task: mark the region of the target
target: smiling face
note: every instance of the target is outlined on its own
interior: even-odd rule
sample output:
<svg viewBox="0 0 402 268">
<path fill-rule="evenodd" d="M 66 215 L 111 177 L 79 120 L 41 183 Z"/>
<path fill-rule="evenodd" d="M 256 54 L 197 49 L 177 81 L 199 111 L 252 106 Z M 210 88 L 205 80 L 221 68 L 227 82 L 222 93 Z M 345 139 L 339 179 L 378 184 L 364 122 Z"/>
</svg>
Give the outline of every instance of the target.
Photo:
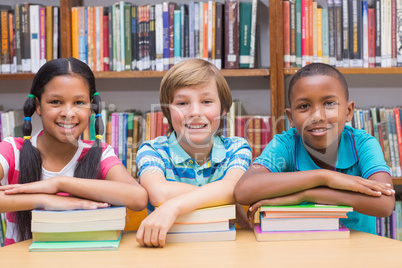
<svg viewBox="0 0 402 268">
<path fill-rule="evenodd" d="M 333 146 L 337 148 L 341 134 L 346 123 L 352 120 L 354 108 L 354 103 L 347 100 L 346 92 L 339 80 L 331 76 L 324 76 L 318 75 L 316 76 L 310 76 L 299 79 L 293 86 L 291 93 L 289 97 L 291 105 L 290 109 L 285 109 L 290 122 L 291 126 L 296 128 L 297 131 L 306 146 L 319 151 Z"/>
<path fill-rule="evenodd" d="M 89 118 L 91 114 L 90 104 L 91 102 L 88 84 L 81 77 L 72 75 L 67 75 L 65 76 L 58 76 L 52 79 L 44 88 L 40 103 L 38 101 L 36 110 L 37 114 L 41 116 L 43 127 L 43 138 L 53 139 L 63 143 L 75 143 L 86 128 L 89 122 Z"/>
<path fill-rule="evenodd" d="M 195 88 L 183 88 L 175 91 L 172 103 L 169 105 L 169 109 L 173 128 L 176 133 L 178 142 L 185 150 L 191 148 L 202 148 L 200 149 L 212 148 L 213 138 L 219 127 L 221 115 L 221 105 L 215 81 L 213 81 Z"/>
</svg>

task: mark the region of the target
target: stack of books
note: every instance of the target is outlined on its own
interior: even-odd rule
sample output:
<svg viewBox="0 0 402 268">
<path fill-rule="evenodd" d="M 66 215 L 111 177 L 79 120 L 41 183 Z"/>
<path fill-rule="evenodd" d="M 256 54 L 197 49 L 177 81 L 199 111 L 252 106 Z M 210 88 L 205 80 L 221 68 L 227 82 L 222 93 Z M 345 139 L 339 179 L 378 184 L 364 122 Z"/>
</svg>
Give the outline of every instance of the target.
<svg viewBox="0 0 402 268">
<path fill-rule="evenodd" d="M 302 204 L 291 206 L 261 206 L 258 217 L 254 227 L 254 231 L 257 241 L 271 241 L 294 240 L 306 240 L 329 239 L 340 239 L 349 238 L 350 234 L 349 230 L 338 220 L 341 218 L 347 218 L 347 213 L 353 211 L 353 208 L 348 206 L 334 206 L 314 204 Z"/>
<path fill-rule="evenodd" d="M 31 226 L 33 241 L 29 249 L 31 251 L 77 251 L 100 250 L 117 250 L 119 245 L 126 221 L 126 207 L 110 207 L 93 210 L 50 211 L 42 210 L 32 210 L 32 222 Z"/>
<path fill-rule="evenodd" d="M 186 214 L 180 215 L 167 233 L 166 242 L 196 242 L 219 241 L 231 241 L 236 239 L 236 233 L 235 226 L 228 221 L 236 218 L 236 212 L 235 205 L 225 205 L 223 206 L 219 206 L 200 209 L 194 211 Z"/>
</svg>

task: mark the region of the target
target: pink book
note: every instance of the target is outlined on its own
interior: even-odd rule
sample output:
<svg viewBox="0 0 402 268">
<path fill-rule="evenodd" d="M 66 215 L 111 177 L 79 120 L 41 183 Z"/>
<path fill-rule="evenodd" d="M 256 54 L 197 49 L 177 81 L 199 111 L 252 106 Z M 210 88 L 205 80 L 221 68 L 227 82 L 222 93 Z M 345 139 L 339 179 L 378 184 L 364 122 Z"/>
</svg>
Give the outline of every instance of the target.
<svg viewBox="0 0 402 268">
<path fill-rule="evenodd" d="M 40 57 L 40 66 L 41 66 L 46 63 L 46 9 L 44 6 L 40 6 L 39 9 L 39 23 L 40 28 L 39 33 L 39 39 Z"/>
<path fill-rule="evenodd" d="M 118 132 L 119 128 L 118 126 L 119 122 L 118 113 L 112 113 L 111 116 L 111 124 L 112 128 L 111 133 L 111 144 L 110 144 L 113 148 L 115 152 L 116 156 L 118 156 Z"/>
</svg>

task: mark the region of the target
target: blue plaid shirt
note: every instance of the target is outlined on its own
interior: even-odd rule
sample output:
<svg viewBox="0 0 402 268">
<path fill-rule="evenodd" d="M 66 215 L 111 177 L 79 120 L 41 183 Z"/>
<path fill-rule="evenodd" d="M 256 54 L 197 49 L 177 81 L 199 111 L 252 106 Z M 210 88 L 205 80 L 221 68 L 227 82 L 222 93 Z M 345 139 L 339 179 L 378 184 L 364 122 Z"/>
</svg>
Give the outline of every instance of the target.
<svg viewBox="0 0 402 268">
<path fill-rule="evenodd" d="M 247 142 L 244 138 L 236 137 L 223 137 L 215 136 L 211 154 L 209 160 L 201 166 L 187 154 L 177 141 L 174 131 L 169 137 L 165 136 L 156 137 L 156 139 L 144 142 L 140 147 L 136 159 L 139 172 L 138 176 L 141 180 L 141 175 L 145 172 L 150 170 L 154 172 L 160 171 L 165 177 L 167 181 L 173 181 L 185 183 L 198 186 L 202 186 L 209 183 L 220 180 L 225 176 L 227 171 L 233 168 L 238 168 L 245 171 L 249 168 L 251 161 L 251 149 Z M 148 210 L 153 212 L 153 207 L 148 204 Z"/>
</svg>

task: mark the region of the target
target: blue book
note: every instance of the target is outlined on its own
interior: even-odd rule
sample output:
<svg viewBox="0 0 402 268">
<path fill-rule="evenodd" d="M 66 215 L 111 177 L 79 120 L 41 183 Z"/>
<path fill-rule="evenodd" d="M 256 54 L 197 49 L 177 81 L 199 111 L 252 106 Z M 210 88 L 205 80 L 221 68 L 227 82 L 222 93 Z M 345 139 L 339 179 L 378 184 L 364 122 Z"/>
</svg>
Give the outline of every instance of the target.
<svg viewBox="0 0 402 268">
<path fill-rule="evenodd" d="M 181 11 L 179 10 L 174 10 L 174 64 L 178 63 L 181 59 Z"/>
<path fill-rule="evenodd" d="M 169 68 L 169 48 L 170 44 L 169 39 L 169 3 L 167 2 L 163 2 L 162 6 L 163 18 L 163 60 L 164 70 L 168 70 Z"/>
</svg>

